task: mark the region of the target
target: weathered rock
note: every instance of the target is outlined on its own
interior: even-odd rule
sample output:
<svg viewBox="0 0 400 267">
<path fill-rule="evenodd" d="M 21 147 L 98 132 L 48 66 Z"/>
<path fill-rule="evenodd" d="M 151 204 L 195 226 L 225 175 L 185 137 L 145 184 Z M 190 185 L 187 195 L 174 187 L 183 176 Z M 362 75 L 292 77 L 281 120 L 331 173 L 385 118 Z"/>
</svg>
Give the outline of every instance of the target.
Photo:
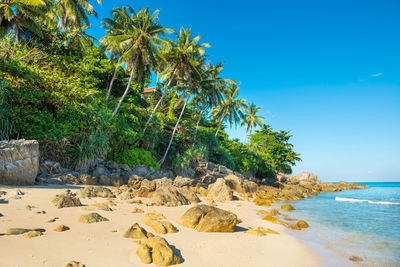
<svg viewBox="0 0 400 267">
<path fill-rule="evenodd" d="M 127 185 L 122 185 L 114 190 L 115 195 L 119 196 L 117 197 L 123 200 L 131 199 L 135 197 L 135 190 L 131 187 Z"/>
<path fill-rule="evenodd" d="M 193 179 L 187 177 L 177 176 L 176 176 L 174 180 L 173 185 L 177 187 L 192 186 L 193 186 L 194 182 Z"/>
<path fill-rule="evenodd" d="M 257 228 L 257 229 L 265 233 L 265 234 L 269 233 L 270 234 L 279 234 L 279 233 L 275 231 L 268 228 L 260 227 Z"/>
<path fill-rule="evenodd" d="M 25 239 L 26 238 L 32 238 L 37 237 L 43 235 L 42 232 L 38 231 L 30 231 L 24 234 Z"/>
<path fill-rule="evenodd" d="M 20 235 L 33 230 L 29 229 L 21 228 L 10 228 L 8 229 L 4 232 L 4 235 Z"/>
<path fill-rule="evenodd" d="M 128 180 L 128 186 L 129 186 L 135 189 L 139 189 L 141 187 L 141 183 L 143 180 L 143 178 L 137 175 L 131 175 Z"/>
<path fill-rule="evenodd" d="M 224 179 L 227 185 L 234 191 L 238 193 L 252 193 L 257 191 L 258 189 L 258 185 L 254 182 L 245 179 L 232 174 L 231 174 L 224 176 Z"/>
<path fill-rule="evenodd" d="M 177 189 L 177 188 L 171 185 L 166 185 L 164 186 L 158 187 L 156 191 L 153 193 L 149 203 L 153 205 L 164 206 L 173 206 L 186 205 L 190 204 L 189 200 L 186 199 L 183 194 L 180 193 Z"/>
<path fill-rule="evenodd" d="M 156 179 L 152 181 L 155 183 L 156 187 L 156 189 L 162 187 L 167 186 L 171 186 L 173 185 L 173 181 L 172 180 L 167 178 L 168 177 L 164 177 L 160 179 Z"/>
<path fill-rule="evenodd" d="M 281 209 L 286 211 L 290 211 L 294 210 L 294 207 L 292 205 L 288 204 L 283 204 L 282 206 L 281 204 Z"/>
<path fill-rule="evenodd" d="M 135 194 L 136 197 L 143 197 L 147 198 L 151 197 L 156 188 L 156 184 L 152 181 L 146 180 L 148 179 L 143 179 L 142 181 L 139 189 Z"/>
<path fill-rule="evenodd" d="M 110 186 L 120 186 L 124 184 L 124 180 L 123 177 L 120 176 L 120 173 L 112 173 L 109 175 L 101 175 L 99 179 L 99 183 L 103 185 Z"/>
<path fill-rule="evenodd" d="M 133 166 L 132 169 L 134 173 L 142 177 L 144 177 L 146 178 L 150 176 L 151 175 L 151 171 L 149 170 L 148 166 L 144 165 L 135 165 L 137 166 Z"/>
<path fill-rule="evenodd" d="M 60 172 L 61 167 L 60 163 L 54 161 L 46 160 L 42 163 L 40 163 L 39 167 L 39 171 L 41 175 L 48 175 L 55 174 Z"/>
<path fill-rule="evenodd" d="M 81 183 L 81 182 L 78 177 L 70 173 L 66 173 L 68 174 L 58 175 L 60 176 L 55 176 L 47 180 L 48 183 L 59 184 L 70 184 L 77 185 Z"/>
<path fill-rule="evenodd" d="M 85 267 L 85 265 L 79 262 L 75 261 L 72 261 L 68 263 L 67 264 L 65 267 Z"/>
<path fill-rule="evenodd" d="M 165 221 L 152 220 L 148 218 L 142 220 L 146 225 L 150 227 L 158 234 L 176 233 L 179 231 L 171 222 Z"/>
<path fill-rule="evenodd" d="M 167 218 L 161 213 L 160 213 L 153 211 L 154 212 L 149 212 L 145 214 L 146 218 L 148 218 L 152 220 L 162 220 Z"/>
<path fill-rule="evenodd" d="M 58 225 L 60 226 L 55 227 L 53 230 L 57 232 L 62 232 L 66 231 L 70 229 L 68 226 L 62 225 Z"/>
<path fill-rule="evenodd" d="M 144 213 L 144 210 L 142 209 L 140 209 L 136 207 L 132 210 L 132 213 Z"/>
<path fill-rule="evenodd" d="M 201 202 L 201 201 L 197 195 L 197 194 L 192 191 L 189 190 L 185 188 L 178 188 L 179 193 L 180 193 L 188 200 L 193 204 L 193 203 L 197 203 Z"/>
<path fill-rule="evenodd" d="M 97 165 L 93 172 L 92 171 L 92 175 L 96 177 L 101 177 L 99 176 L 105 175 L 106 171 L 106 168 L 105 167 L 101 165 Z"/>
<path fill-rule="evenodd" d="M 96 176 L 92 176 L 88 174 L 79 174 L 78 177 L 79 180 L 82 184 L 87 185 L 95 185 L 97 182 L 97 178 Z"/>
<path fill-rule="evenodd" d="M 303 228 L 308 228 L 309 226 L 307 222 L 303 220 L 299 220 L 296 224 L 298 227 Z"/>
<path fill-rule="evenodd" d="M 219 178 L 215 183 L 210 185 L 209 187 L 209 191 L 207 197 L 207 198 L 212 199 L 215 201 L 223 202 L 226 201 L 232 201 L 233 199 L 233 193 L 229 186 L 227 186 L 225 181 L 223 178 Z"/>
<path fill-rule="evenodd" d="M 139 257 L 142 262 L 146 264 L 154 263 L 159 266 L 168 266 L 182 263 L 184 261 L 177 255 L 176 255 L 168 243 L 165 239 L 158 236 L 154 237 L 147 239 L 142 239 L 136 242 L 140 245 L 136 253 Z"/>
<path fill-rule="evenodd" d="M 254 204 L 260 206 L 271 206 L 271 201 L 268 199 L 264 198 L 256 197 L 253 201 Z"/>
<path fill-rule="evenodd" d="M 34 140 L 29 140 L 19 139 L 21 140 L 0 141 L 0 184 L 21 185 L 33 185 L 39 169 L 39 143 Z"/>
<path fill-rule="evenodd" d="M 152 233 L 148 232 L 137 223 L 136 223 L 133 225 L 123 233 L 122 237 L 126 238 L 141 239 L 146 239 L 154 236 Z"/>
<path fill-rule="evenodd" d="M 104 187 L 98 186 L 90 186 L 81 189 L 76 193 L 81 197 L 93 197 L 110 198 L 114 198 L 115 196 L 110 189 Z"/>
<path fill-rule="evenodd" d="M 96 223 L 105 221 L 109 221 L 110 220 L 106 218 L 101 216 L 100 214 L 96 213 L 91 213 L 82 215 L 78 218 L 78 222 L 90 224 L 92 223 Z"/>
<path fill-rule="evenodd" d="M 67 190 L 64 193 L 56 195 L 51 202 L 57 208 L 62 208 L 71 207 L 82 206 L 82 205 L 79 198 L 69 190 Z"/>
<path fill-rule="evenodd" d="M 189 209 L 178 221 L 178 223 L 186 227 L 195 229 L 199 232 L 234 232 L 237 222 L 238 224 L 237 216 L 231 212 L 223 210 L 218 208 L 205 205 L 199 205 Z"/>
</svg>

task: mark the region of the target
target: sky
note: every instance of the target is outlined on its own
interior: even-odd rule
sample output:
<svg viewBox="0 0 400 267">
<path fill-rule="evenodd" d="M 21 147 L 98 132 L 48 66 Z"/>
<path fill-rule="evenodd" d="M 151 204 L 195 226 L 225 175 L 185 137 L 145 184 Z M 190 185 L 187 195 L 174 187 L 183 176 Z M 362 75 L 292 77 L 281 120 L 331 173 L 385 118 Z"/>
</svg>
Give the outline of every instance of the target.
<svg viewBox="0 0 400 267">
<path fill-rule="evenodd" d="M 176 29 L 191 27 L 194 34 L 203 36 L 201 41 L 210 43 L 211 47 L 206 51 L 213 63 L 224 62 L 223 77 L 233 79 L 241 83 L 240 97 L 263 107 L 260 115 L 276 130 L 289 130 L 293 136 L 291 140 L 302 159 L 293 169 L 294 173 L 308 171 L 317 174 L 322 181 L 400 181 L 400 0 L 360 0 L 312 1 L 304 0 L 260 1 L 205 0 L 199 1 L 177 0 L 132 1 L 122 0 L 103 0 L 102 6 L 94 5 L 98 15 L 98 19 L 92 18 L 89 33 L 99 39 L 104 36 L 105 30 L 100 23 L 103 18 L 109 17 L 112 8 L 128 4 L 137 9 L 149 6 L 151 10 L 161 9 L 159 16 L 163 26 Z M 234 128 L 226 130 L 232 138 L 244 139 L 246 129 Z"/>
</svg>

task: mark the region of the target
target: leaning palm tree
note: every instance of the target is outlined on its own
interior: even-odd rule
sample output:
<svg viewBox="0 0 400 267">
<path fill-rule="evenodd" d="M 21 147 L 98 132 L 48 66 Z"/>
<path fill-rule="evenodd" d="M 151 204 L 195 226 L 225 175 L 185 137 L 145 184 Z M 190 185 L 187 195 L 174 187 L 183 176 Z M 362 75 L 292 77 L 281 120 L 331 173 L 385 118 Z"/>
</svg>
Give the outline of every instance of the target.
<svg viewBox="0 0 400 267">
<path fill-rule="evenodd" d="M 204 48 L 210 47 L 209 43 L 198 44 L 201 36 L 191 37 L 191 29 L 187 29 L 181 28 L 179 34 L 176 32 L 176 41 L 169 39 L 168 40 L 170 47 L 165 56 L 167 62 L 172 66 L 173 72 L 177 77 L 177 87 L 182 89 L 182 97 L 186 98 L 182 109 L 173 131 L 168 145 L 163 157 L 160 161 L 160 166 L 164 163 L 167 156 L 176 132 L 176 131 L 191 95 L 197 92 L 198 87 L 198 83 L 201 79 L 201 74 L 199 70 L 204 63 Z"/>
<path fill-rule="evenodd" d="M 229 122 L 230 126 L 238 124 L 241 120 L 242 114 L 242 110 L 245 104 L 245 99 L 237 99 L 240 87 L 237 83 L 233 81 L 227 86 L 223 92 L 224 98 L 212 111 L 212 117 L 218 121 L 218 127 L 215 136 L 217 136 L 220 129 L 222 125 L 225 121 Z"/>
<path fill-rule="evenodd" d="M 112 47 L 117 51 L 130 71 L 130 76 L 128 84 L 113 113 L 117 113 L 124 99 L 128 94 L 132 80 L 134 76 L 136 80 L 143 88 L 145 80 L 150 73 L 150 69 L 157 66 L 156 54 L 159 48 L 165 45 L 166 41 L 160 38 L 167 32 L 166 28 L 162 27 L 158 20 L 158 16 L 159 10 L 157 10 L 151 15 L 148 8 L 141 9 L 137 14 L 134 13 L 132 7 L 121 8 L 124 11 L 119 14 L 124 18 L 114 17 L 111 19 L 106 19 L 103 24 L 109 29 L 106 36 L 100 40 L 106 47 Z"/>
<path fill-rule="evenodd" d="M 261 107 L 256 106 L 254 103 L 250 103 L 252 104 L 246 105 L 244 106 L 241 127 L 246 126 L 246 132 L 244 141 L 246 144 L 248 134 L 251 133 L 251 132 L 253 128 L 262 127 L 264 124 L 263 119 L 264 121 L 264 117 L 255 115 L 261 110 Z"/>
<path fill-rule="evenodd" d="M 84 25 L 89 25 L 89 15 L 95 15 L 97 18 L 97 14 L 93 7 L 88 0 L 57 0 L 59 1 L 54 1 L 48 16 L 50 20 L 56 22 L 57 24 L 53 39 L 53 45 L 55 41 L 60 30 L 67 30 L 65 29 L 75 30 L 80 28 Z M 102 0 L 95 0 L 98 4 L 102 4 Z"/>
<path fill-rule="evenodd" d="M 43 9 L 46 5 L 43 0 L 0 0 L 0 26 L 4 27 L 8 30 L 14 31 L 15 37 L 18 42 L 20 36 L 24 36 L 27 29 L 31 34 L 33 34 L 37 36 L 42 37 L 43 35 L 40 23 L 40 19 L 44 14 L 45 10 Z"/>
</svg>

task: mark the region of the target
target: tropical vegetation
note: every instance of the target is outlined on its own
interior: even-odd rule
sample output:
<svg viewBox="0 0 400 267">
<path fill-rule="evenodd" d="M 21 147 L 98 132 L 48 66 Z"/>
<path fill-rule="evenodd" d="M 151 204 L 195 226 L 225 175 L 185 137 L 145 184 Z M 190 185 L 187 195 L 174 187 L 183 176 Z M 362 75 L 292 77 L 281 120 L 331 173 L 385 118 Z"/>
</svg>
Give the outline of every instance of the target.
<svg viewBox="0 0 400 267">
<path fill-rule="evenodd" d="M 103 20 L 102 25 L 105 29 L 105 36 L 97 40 L 87 34 L 91 16 L 97 15 L 89 1 L 51 0 L 0 0 L 0 139 L 13 139 L 22 138 L 39 140 L 42 157 L 56 160 L 66 167 L 80 169 L 90 168 L 97 158 L 105 158 L 129 165 L 145 164 L 154 168 L 167 168 L 176 172 L 190 167 L 194 159 L 202 159 L 221 164 L 244 174 L 259 178 L 275 176 L 278 172 L 291 173 L 291 167 L 300 159 L 290 143 L 291 134 L 286 131 L 273 131 L 260 114 L 261 108 L 239 97 L 240 83 L 223 76 L 223 63 L 212 64 L 206 50 L 211 44 L 201 42 L 201 37 L 193 33 L 192 29 L 181 28 L 177 31 L 164 26 L 159 19 L 159 9 L 152 12 L 147 8 L 136 10 L 129 6 L 118 7 L 113 9 L 109 18 Z M 238 125 L 246 128 L 246 135 L 243 143 L 236 139 L 229 139 L 226 129 Z M 143 94 L 145 87 L 156 86 L 151 94 Z"/>
</svg>

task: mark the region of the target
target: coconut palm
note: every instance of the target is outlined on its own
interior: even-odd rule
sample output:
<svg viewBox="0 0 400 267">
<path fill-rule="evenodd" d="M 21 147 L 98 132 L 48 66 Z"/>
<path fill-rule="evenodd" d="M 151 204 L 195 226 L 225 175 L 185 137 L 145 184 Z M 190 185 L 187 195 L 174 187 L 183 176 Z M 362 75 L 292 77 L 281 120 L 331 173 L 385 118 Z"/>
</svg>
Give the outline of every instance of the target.
<svg viewBox="0 0 400 267">
<path fill-rule="evenodd" d="M 220 129 L 224 121 L 229 122 L 230 126 L 238 124 L 241 120 L 242 114 L 242 110 L 245 104 L 245 99 L 238 99 L 237 97 L 240 89 L 239 84 L 233 81 L 227 86 L 223 92 L 224 99 L 214 108 L 212 112 L 212 116 L 216 119 L 218 123 L 218 127 L 215 136 L 217 136 Z"/>
<path fill-rule="evenodd" d="M 97 18 L 97 14 L 93 7 L 88 0 L 57 0 L 52 3 L 51 11 L 48 15 L 50 20 L 56 21 L 57 27 L 53 39 L 53 45 L 55 41 L 60 30 L 66 30 L 67 28 L 71 30 L 75 30 L 80 28 L 85 25 L 90 25 L 89 16 L 94 14 Z M 94 0 L 99 4 L 101 4 L 103 0 Z"/>
<path fill-rule="evenodd" d="M 107 35 L 101 39 L 101 43 L 110 49 L 117 51 L 121 58 L 130 70 L 130 76 L 127 87 L 114 110 L 114 114 L 117 113 L 124 99 L 128 94 L 132 80 L 134 76 L 136 80 L 143 88 L 145 79 L 149 76 L 151 68 L 155 68 L 157 64 L 156 55 L 159 48 L 165 45 L 166 41 L 160 38 L 167 32 L 166 28 L 162 27 L 158 20 L 159 9 L 150 15 L 149 8 L 143 8 L 136 15 L 131 7 L 128 6 L 121 9 L 122 11 L 119 16 L 104 20 L 103 25 L 108 28 Z"/>
<path fill-rule="evenodd" d="M 42 37 L 43 35 L 40 23 L 39 18 L 43 16 L 44 12 L 43 8 L 44 8 L 46 4 L 43 0 L 0 0 L 0 26 L 4 27 L 9 30 L 14 30 L 16 40 L 18 41 L 20 36 L 25 35 L 27 29 L 31 34 Z"/>
<path fill-rule="evenodd" d="M 251 133 L 251 132 L 253 128 L 262 127 L 264 124 L 263 119 L 264 121 L 264 117 L 255 115 L 261 110 L 261 107 L 256 106 L 254 103 L 250 103 L 252 104 L 246 105 L 244 106 L 243 110 L 242 121 L 241 126 L 246 126 L 246 132 L 244 142 L 246 142 L 248 134 Z"/>
<path fill-rule="evenodd" d="M 176 86 L 179 91 L 182 91 L 182 96 L 186 99 L 176 124 L 173 131 L 165 153 L 160 162 L 160 166 L 164 163 L 167 156 L 176 132 L 176 131 L 191 95 L 197 92 L 199 84 L 201 80 L 201 74 L 199 70 L 204 65 L 204 49 L 211 46 L 207 43 L 199 44 L 200 36 L 192 38 L 191 29 L 187 29 L 181 28 L 179 34 L 175 32 L 176 36 L 176 41 L 168 38 L 169 48 L 165 55 L 165 59 L 172 68 L 176 76 Z"/>
</svg>

